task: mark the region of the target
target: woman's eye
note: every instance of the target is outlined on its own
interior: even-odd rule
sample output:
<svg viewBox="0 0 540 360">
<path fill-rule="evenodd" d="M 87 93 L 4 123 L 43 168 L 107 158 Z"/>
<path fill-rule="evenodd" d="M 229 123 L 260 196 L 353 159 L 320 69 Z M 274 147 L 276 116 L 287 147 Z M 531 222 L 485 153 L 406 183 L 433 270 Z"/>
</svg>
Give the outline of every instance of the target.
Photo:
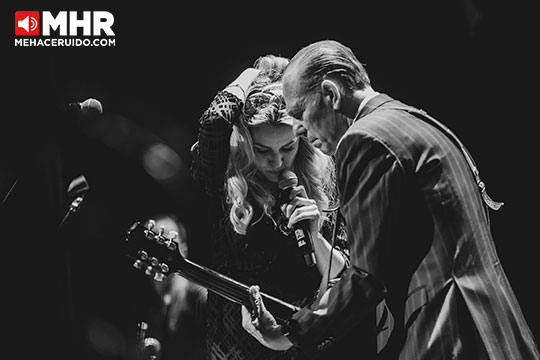
<svg viewBox="0 0 540 360">
<path fill-rule="evenodd" d="M 289 152 L 293 150 L 294 148 L 294 146 L 290 146 L 292 147 L 283 148 L 282 150 L 285 152 Z"/>
<path fill-rule="evenodd" d="M 266 154 L 270 151 L 266 149 L 255 148 L 255 152 L 259 154 Z"/>
</svg>

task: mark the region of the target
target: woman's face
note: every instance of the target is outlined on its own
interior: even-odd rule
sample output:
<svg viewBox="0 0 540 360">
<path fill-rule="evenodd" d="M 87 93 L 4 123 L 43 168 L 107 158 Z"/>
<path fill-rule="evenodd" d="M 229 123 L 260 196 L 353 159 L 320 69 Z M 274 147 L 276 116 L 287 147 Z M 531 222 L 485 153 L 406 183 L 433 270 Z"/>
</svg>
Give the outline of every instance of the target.
<svg viewBox="0 0 540 360">
<path fill-rule="evenodd" d="M 272 182 L 278 182 L 282 172 L 291 169 L 298 150 L 299 140 L 294 134 L 292 126 L 285 124 L 274 125 L 272 124 L 264 124 L 262 125 L 253 126 L 250 130 L 253 141 L 256 168 L 266 179 Z"/>
</svg>

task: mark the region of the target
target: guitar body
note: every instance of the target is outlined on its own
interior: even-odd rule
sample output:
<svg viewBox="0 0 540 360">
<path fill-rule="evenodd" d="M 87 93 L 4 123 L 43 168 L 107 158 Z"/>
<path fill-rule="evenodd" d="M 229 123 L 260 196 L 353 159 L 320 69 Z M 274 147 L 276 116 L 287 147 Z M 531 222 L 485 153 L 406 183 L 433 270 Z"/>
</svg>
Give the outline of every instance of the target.
<svg viewBox="0 0 540 360">
<path fill-rule="evenodd" d="M 159 281 L 171 274 L 175 273 L 231 301 L 246 306 L 249 310 L 251 306 L 249 298 L 249 286 L 224 275 L 207 267 L 195 263 L 183 257 L 178 250 L 178 246 L 174 239 L 176 234 L 172 233 L 166 238 L 161 230 L 156 233 L 153 229 L 156 224 L 150 219 L 147 223 L 135 222 L 127 232 L 126 241 L 126 255 L 134 261 L 133 266 L 144 271 L 148 275 Z M 266 307 L 274 316 L 278 322 L 285 322 L 291 318 L 294 313 L 298 311 L 298 307 L 260 291 Z"/>
</svg>

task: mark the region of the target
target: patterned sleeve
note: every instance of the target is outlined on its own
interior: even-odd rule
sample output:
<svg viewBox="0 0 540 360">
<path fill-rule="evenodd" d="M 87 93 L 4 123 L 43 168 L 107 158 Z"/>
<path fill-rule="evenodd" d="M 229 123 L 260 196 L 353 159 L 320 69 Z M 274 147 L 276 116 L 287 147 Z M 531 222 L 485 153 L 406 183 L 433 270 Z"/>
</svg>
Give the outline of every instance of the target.
<svg viewBox="0 0 540 360">
<path fill-rule="evenodd" d="M 203 185 L 206 191 L 209 195 L 216 196 L 220 194 L 223 189 L 224 177 L 230 151 L 230 136 L 232 132 L 232 125 L 237 122 L 241 106 L 241 100 L 234 95 L 226 91 L 220 91 L 214 98 L 207 110 L 203 113 L 199 120 L 198 141 L 192 146 L 191 151 L 193 159 L 191 167 L 191 175 L 198 182 Z"/>
</svg>

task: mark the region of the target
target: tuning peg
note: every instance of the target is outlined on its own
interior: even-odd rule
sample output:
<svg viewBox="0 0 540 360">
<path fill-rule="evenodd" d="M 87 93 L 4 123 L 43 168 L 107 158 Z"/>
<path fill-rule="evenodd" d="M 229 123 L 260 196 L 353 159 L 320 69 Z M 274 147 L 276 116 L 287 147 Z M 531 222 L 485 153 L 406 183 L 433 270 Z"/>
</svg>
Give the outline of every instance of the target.
<svg viewBox="0 0 540 360">
<path fill-rule="evenodd" d="M 172 241 L 169 241 L 166 246 L 167 246 L 168 249 L 173 251 L 177 249 L 177 246 L 176 242 Z"/>
<path fill-rule="evenodd" d="M 159 263 L 159 267 L 162 273 L 167 273 L 169 272 L 169 268 L 167 264 L 165 263 L 161 263 L 160 265 Z"/>
<path fill-rule="evenodd" d="M 156 242 L 160 245 L 161 245 L 165 244 L 166 240 L 163 236 L 156 236 Z"/>
<path fill-rule="evenodd" d="M 160 282 L 164 280 L 165 276 L 164 274 L 160 272 L 156 272 L 153 277 L 153 279 Z"/>
<path fill-rule="evenodd" d="M 178 236 L 178 232 L 176 231 L 169 231 L 168 239 L 167 244 L 167 248 L 170 250 L 176 250 L 177 246 L 175 240 Z"/>
<path fill-rule="evenodd" d="M 165 227 L 164 226 L 160 226 L 159 229 L 158 235 L 160 236 L 164 236 L 163 235 L 165 231 Z"/>
<path fill-rule="evenodd" d="M 151 266 L 147 266 L 147 268 L 145 270 L 145 274 L 149 276 L 154 276 L 155 272 L 155 269 Z"/>
<path fill-rule="evenodd" d="M 148 259 L 148 254 L 147 252 L 143 250 L 139 250 L 137 253 L 138 257 L 142 260 L 144 260 Z"/>
<path fill-rule="evenodd" d="M 157 266 L 159 263 L 158 259 L 155 257 L 150 257 L 149 260 L 152 266 Z"/>
<path fill-rule="evenodd" d="M 151 230 L 155 227 L 156 223 L 153 219 L 149 219 L 146 224 L 146 228 L 150 230 Z"/>
<path fill-rule="evenodd" d="M 135 268 L 140 270 L 141 268 L 142 270 L 143 262 L 141 260 L 137 260 L 133 263 L 133 267 L 135 267 Z"/>
</svg>

